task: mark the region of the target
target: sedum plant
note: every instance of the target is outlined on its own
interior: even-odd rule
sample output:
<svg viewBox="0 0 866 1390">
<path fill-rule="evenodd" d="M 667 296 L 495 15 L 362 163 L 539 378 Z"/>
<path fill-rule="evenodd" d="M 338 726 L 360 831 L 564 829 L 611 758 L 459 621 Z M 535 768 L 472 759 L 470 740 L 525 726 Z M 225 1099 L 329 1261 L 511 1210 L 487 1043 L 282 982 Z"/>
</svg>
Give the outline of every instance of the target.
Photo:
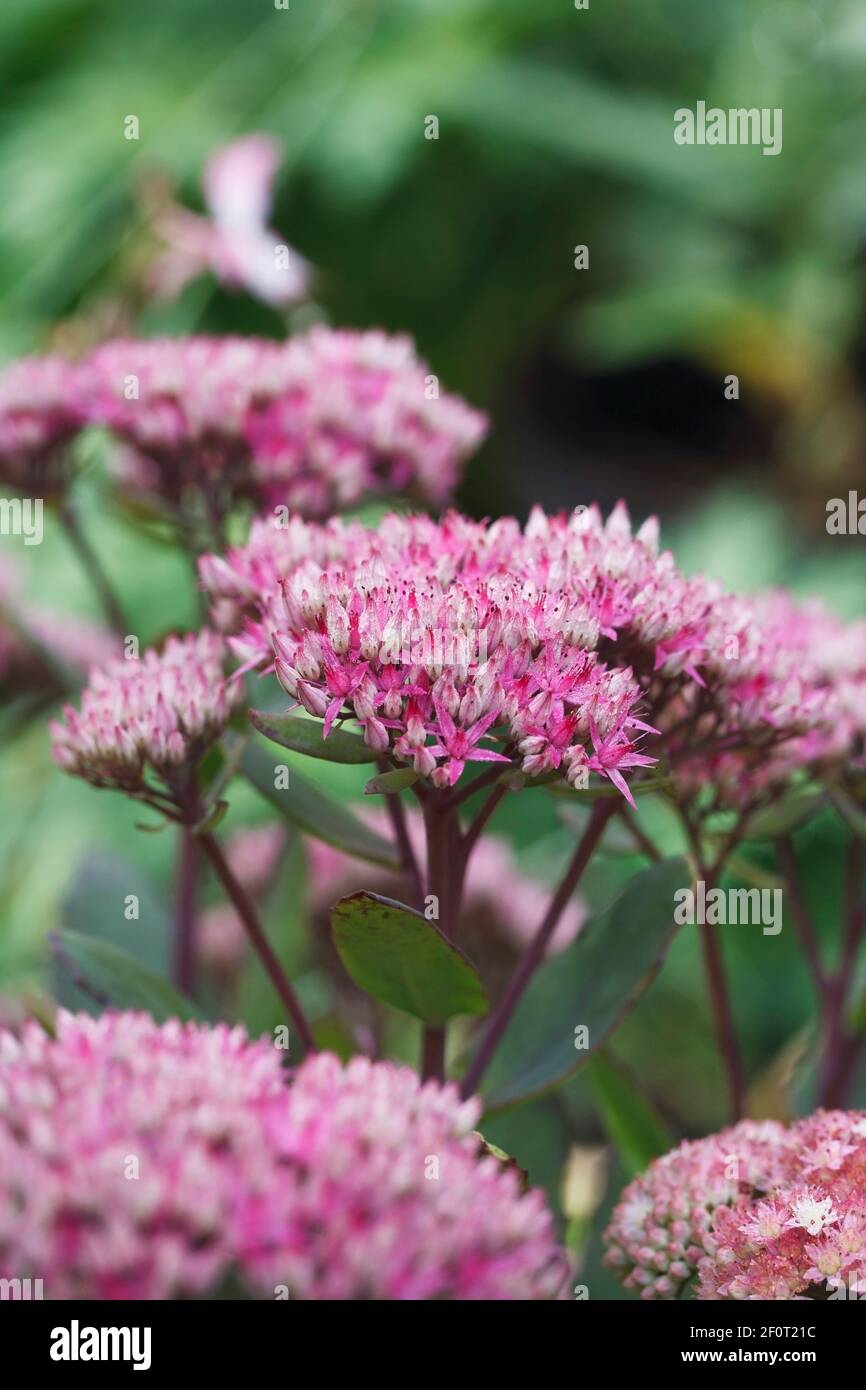
<svg viewBox="0 0 866 1390">
<path fill-rule="evenodd" d="M 625 1195 L 611 1231 L 611 1258 L 646 1296 L 676 1295 L 697 1275 L 700 1297 L 738 1297 L 757 1287 L 786 1298 L 854 1268 L 862 1186 L 857 1119 L 842 1112 L 860 1061 L 855 973 L 866 928 L 862 858 L 866 799 L 866 630 L 780 592 L 743 597 L 679 568 L 652 518 L 634 531 L 625 506 L 488 520 L 393 510 L 373 522 L 334 514 L 366 497 L 396 493 L 432 506 L 447 503 L 465 458 L 483 437 L 484 418 L 439 386 L 405 339 L 321 328 L 281 344 L 242 339 L 108 342 L 75 364 L 27 362 L 0 380 L 0 471 L 23 492 L 48 483 L 115 630 L 84 684 L 52 667 L 48 700 L 63 689 L 67 703 L 51 727 L 55 761 L 65 773 L 133 799 L 180 833 L 174 988 L 117 950 L 61 931 L 54 947 L 100 1008 L 98 1023 L 60 1015 L 55 1039 L 33 1025 L 2 1037 L 0 1145 L 12 1218 L 0 1227 L 0 1273 L 50 1255 L 60 1291 L 98 1297 L 161 1297 L 215 1290 L 230 1277 L 254 1295 L 320 1298 L 550 1298 L 562 1291 L 567 1262 L 541 1195 L 524 1193 L 516 1166 L 472 1132 L 479 1119 L 556 1086 L 586 1062 L 603 1067 L 602 1046 L 657 973 L 675 931 L 675 902 L 693 885 L 709 898 L 751 841 L 773 843 L 821 1008 L 820 1099 L 835 1110 L 792 1131 L 747 1124 L 729 1132 L 758 1176 L 719 1178 L 715 1140 L 662 1162 Z M 71 511 L 76 433 L 96 425 L 114 439 L 117 488 L 155 499 L 196 568 L 207 621 L 139 652 L 108 580 Z M 279 819 L 319 842 L 316 912 L 327 910 L 353 1057 L 345 1066 L 329 1052 L 306 993 L 263 924 L 259 889 L 291 845 L 272 833 Z M 205 915 L 197 894 L 199 865 L 208 863 L 279 999 L 292 1065 L 220 1023 L 202 1023 Z M 838 963 L 827 964 L 800 890 L 795 832 L 827 806 L 843 819 L 849 839 L 845 918 Z M 557 797 L 575 829 L 569 860 L 549 892 L 526 891 L 493 832 L 498 813 L 516 795 L 530 817 L 539 797 Z M 699 922 L 709 998 L 734 1120 L 743 1116 L 747 1091 L 716 918 Z M 241 868 L 216 831 L 242 783 L 266 800 L 273 816 L 254 852 L 270 865 Z M 615 901 L 586 922 L 574 899 L 579 883 L 616 836 L 640 862 Z M 511 894 L 510 959 L 487 972 L 475 963 L 484 874 Z M 383 799 L 379 817 L 356 816 L 315 782 L 326 761 L 368 769 L 367 794 Z M 396 1010 L 421 1024 L 417 1071 L 398 1065 L 380 1022 Z M 646 796 L 664 800 L 679 826 L 683 853 L 665 858 L 641 814 Z M 147 1150 L 153 1174 L 145 1188 L 124 1188 L 115 1167 L 130 1142 Z M 374 866 L 351 892 L 342 874 L 348 858 Z M 358 992 L 373 1000 L 372 1025 L 352 1027 Z M 241 544 L 229 544 L 251 509 L 259 511 Z M 17 642 L 27 637 L 21 613 L 9 621 Z"/>
</svg>

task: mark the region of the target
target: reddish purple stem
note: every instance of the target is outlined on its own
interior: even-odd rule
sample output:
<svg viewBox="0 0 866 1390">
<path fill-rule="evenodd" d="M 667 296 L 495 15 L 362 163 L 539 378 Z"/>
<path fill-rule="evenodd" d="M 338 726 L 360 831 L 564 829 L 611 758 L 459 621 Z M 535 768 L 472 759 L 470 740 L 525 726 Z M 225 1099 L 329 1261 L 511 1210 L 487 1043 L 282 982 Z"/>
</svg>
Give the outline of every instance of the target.
<svg viewBox="0 0 866 1390">
<path fill-rule="evenodd" d="M 587 826 L 548 909 L 487 1026 L 476 1054 L 463 1080 L 461 1093 L 466 1098 L 475 1092 L 492 1059 L 499 1042 L 523 994 L 540 963 L 563 912 L 578 884 L 610 818 L 617 809 L 617 803 L 612 800 L 596 803 Z"/>
</svg>

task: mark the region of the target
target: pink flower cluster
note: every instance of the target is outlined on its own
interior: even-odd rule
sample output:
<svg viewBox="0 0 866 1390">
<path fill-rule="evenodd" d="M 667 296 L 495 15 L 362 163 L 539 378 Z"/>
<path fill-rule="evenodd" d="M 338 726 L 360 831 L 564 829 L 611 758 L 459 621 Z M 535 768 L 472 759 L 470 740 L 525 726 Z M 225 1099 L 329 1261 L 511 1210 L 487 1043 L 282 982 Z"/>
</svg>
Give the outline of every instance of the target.
<svg viewBox="0 0 866 1390">
<path fill-rule="evenodd" d="M 486 418 L 457 397 L 440 391 L 438 380 L 416 355 L 410 339 L 375 331 L 363 333 L 317 327 L 301 338 L 290 339 L 281 352 L 282 388 L 267 408 L 257 411 L 248 424 L 256 474 L 272 503 L 283 503 L 308 515 L 323 516 L 371 492 L 403 493 L 438 507 L 448 500 L 460 479 L 462 462 L 480 445 L 487 431 Z"/>
<path fill-rule="evenodd" d="M 0 483 L 14 487 L 34 497 L 51 497 L 61 490 L 66 469 L 66 449 L 84 423 L 81 372 L 74 364 L 58 356 L 26 357 L 0 370 Z"/>
<path fill-rule="evenodd" d="M 80 712 L 66 705 L 63 720 L 51 724 L 54 757 L 60 768 L 99 787 L 111 787 L 138 794 L 148 790 L 146 774 L 151 771 L 172 789 L 180 778 L 184 785 L 191 770 L 226 725 L 243 692 L 237 684 L 224 682 L 224 643 L 218 635 L 206 629 L 195 635 L 169 638 L 161 652 L 148 648 L 141 657 L 119 657 L 103 668 L 94 668 L 82 696 Z"/>
<path fill-rule="evenodd" d="M 249 1044 L 240 1029 L 185 1027 L 175 1021 L 160 1028 L 144 1015 L 105 1015 L 99 1019 L 59 1014 L 55 1039 L 34 1023 L 26 1024 L 20 1038 L 0 1032 L 0 1275 L 11 1278 L 42 1277 L 47 1298 L 161 1298 L 202 1292 L 216 1282 L 237 1255 L 232 1225 L 240 1217 L 238 1179 L 243 1173 L 250 1192 L 273 1171 L 260 1140 L 264 1109 L 282 1099 L 281 1075 L 274 1050 Z"/>
<path fill-rule="evenodd" d="M 122 479 L 138 489 L 159 494 L 174 505 L 185 499 L 190 489 L 207 489 L 213 506 L 222 512 L 238 496 L 254 495 L 247 425 L 259 402 L 268 402 L 280 391 L 279 344 L 264 340 L 236 337 L 112 340 L 96 348 L 89 359 L 87 413 L 91 422 L 107 427 L 124 447 L 119 456 Z"/>
<path fill-rule="evenodd" d="M 370 747 L 408 764 L 439 788 L 455 784 L 469 761 L 510 763 L 516 758 L 527 776 L 559 772 L 576 785 L 597 771 L 629 796 L 622 771 L 654 761 L 636 750 L 635 732 L 649 729 L 635 712 L 642 694 L 630 668 L 610 669 L 594 652 L 601 635 L 601 608 L 593 589 L 594 574 L 577 567 L 546 530 L 549 519 L 536 512 L 525 532 L 514 522 L 477 523 L 452 513 L 438 523 L 425 516 L 387 516 L 376 530 L 332 522 L 322 529 L 297 523 L 285 531 L 255 529 L 250 548 L 201 562 L 202 583 L 222 603 L 258 602 L 258 616 L 234 642 L 235 651 L 252 665 L 271 657 L 281 685 L 312 714 L 323 717 L 325 738 L 336 720 L 354 715 Z"/>
<path fill-rule="evenodd" d="M 171 1022 L 159 1026 L 142 1014 L 107 1014 L 99 1019 L 59 1014 L 55 1039 L 30 1022 L 19 1037 L 0 1031 L 0 1278 L 42 1278 L 47 1298 L 157 1299 L 213 1293 L 228 1276 L 239 1277 L 254 1296 L 300 1299 L 538 1299 L 555 1297 L 566 1271 L 541 1193 L 521 1194 L 516 1173 L 478 1152 L 476 1103 L 461 1104 L 453 1087 L 423 1086 L 410 1070 L 357 1058 L 346 1067 L 327 1053 L 312 1057 L 287 1081 L 274 1046 L 249 1042 L 242 1030 Z"/>
<path fill-rule="evenodd" d="M 866 705 L 866 626 L 842 624 L 816 605 L 801 607 L 779 593 L 734 596 L 703 576 L 685 577 L 669 552 L 659 552 L 657 523 L 652 518 L 634 535 L 622 503 L 604 520 L 596 507 L 550 517 L 536 508 L 524 529 L 511 519 L 478 523 L 453 513 L 441 520 L 387 516 L 373 532 L 357 524 L 254 523 L 246 546 L 202 561 L 200 571 L 220 627 L 245 626 L 232 645 L 240 658 L 251 666 L 272 657 L 283 687 L 326 724 L 354 713 L 372 747 L 407 761 L 439 784 L 453 782 L 469 759 L 492 757 L 483 744 L 495 729 L 529 776 L 561 770 L 575 783 L 587 769 L 610 777 L 623 790 L 619 769 L 647 764 L 635 747 L 634 730 L 661 732 L 671 765 L 686 786 L 702 787 L 713 776 L 725 800 L 756 799 L 800 770 L 862 760 Z"/>
<path fill-rule="evenodd" d="M 866 1112 L 821 1111 L 786 1128 L 778 1123 L 744 1121 L 707 1139 L 686 1142 L 654 1163 L 625 1189 L 606 1233 L 607 1261 L 627 1286 L 649 1299 L 677 1298 L 693 1278 L 697 1299 L 822 1299 L 866 1296 Z"/>
<path fill-rule="evenodd" d="M 530 1300 L 554 1298 L 561 1286 L 566 1266 L 554 1239 L 551 1216 L 540 1190 L 521 1195 L 519 1174 L 493 1156 L 479 1157 L 478 1102 L 460 1102 L 455 1086 L 422 1085 L 413 1070 L 356 1056 L 344 1067 L 331 1055 L 321 1054 L 305 1062 L 296 1075 L 285 1112 L 276 1115 L 270 1134 L 288 1181 L 275 1183 L 260 1211 L 261 1242 L 254 1266 L 259 1283 L 283 1282 L 302 1299 L 382 1299 Z"/>
<path fill-rule="evenodd" d="M 481 443 L 487 428 L 485 416 L 443 391 L 407 337 L 371 331 L 333 330 L 321 325 L 285 342 L 237 337 L 106 341 L 78 364 L 56 357 L 23 359 L 0 373 L 0 480 L 41 495 L 61 488 L 67 444 L 86 423 L 109 428 L 120 446 L 115 462 L 122 482 L 135 491 L 155 493 L 176 508 L 196 494 L 211 520 L 221 521 L 234 503 L 244 499 L 259 507 L 283 507 L 318 518 L 377 492 L 399 492 L 436 507 L 447 501 L 460 478 L 464 460 Z"/>
<path fill-rule="evenodd" d="M 222 514 L 238 496 L 262 506 L 281 506 L 319 517 L 378 491 L 404 492 L 426 503 L 441 505 L 459 480 L 462 462 L 480 443 L 486 430 L 485 418 L 455 397 L 442 393 L 407 338 L 319 327 L 284 343 L 244 338 L 113 341 L 97 349 L 89 360 L 89 419 L 108 426 L 128 448 L 125 465 L 130 480 L 177 503 L 191 486 L 204 490 L 209 503 Z"/>
<path fill-rule="evenodd" d="M 677 769 L 684 784 L 697 787 L 712 781 L 722 800 L 742 805 L 783 786 L 800 773 L 865 768 L 863 742 L 866 731 L 866 623 L 844 623 L 816 599 L 800 605 L 786 592 L 770 591 L 747 599 L 725 595 L 712 618 L 712 645 L 722 657 L 709 672 L 716 692 L 714 719 L 704 719 L 703 732 L 711 726 L 714 745 L 706 752 L 685 746 Z"/>
</svg>

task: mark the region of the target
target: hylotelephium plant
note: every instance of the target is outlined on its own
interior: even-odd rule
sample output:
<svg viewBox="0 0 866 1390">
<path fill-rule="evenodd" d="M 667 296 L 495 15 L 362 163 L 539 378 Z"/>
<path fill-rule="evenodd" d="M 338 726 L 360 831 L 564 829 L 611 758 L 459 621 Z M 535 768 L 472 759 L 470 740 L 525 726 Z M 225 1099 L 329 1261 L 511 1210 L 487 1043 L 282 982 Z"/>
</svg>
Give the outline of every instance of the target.
<svg viewBox="0 0 866 1390">
<path fill-rule="evenodd" d="M 748 838 L 773 840 L 818 995 L 824 1028 L 821 1092 L 825 1104 L 842 1105 L 860 1059 L 861 1038 L 847 1018 L 866 922 L 862 873 L 866 792 L 866 623 L 843 624 L 817 604 L 799 605 L 783 592 L 743 598 L 679 570 L 651 519 L 634 532 L 623 504 L 605 520 L 597 509 L 478 522 L 461 515 L 387 514 L 373 527 L 329 514 L 375 493 L 405 492 L 433 506 L 445 502 L 485 424 L 476 411 L 444 394 L 404 340 L 321 329 L 284 345 L 203 339 L 106 344 L 78 364 L 32 359 L 0 379 L 0 478 L 26 492 L 41 486 L 63 512 L 117 635 L 129 635 L 121 609 L 71 510 L 70 452 L 79 429 L 99 424 L 122 445 L 118 486 L 158 496 L 197 569 L 211 618 L 203 629 L 97 663 L 80 698 L 51 726 L 56 761 L 68 773 L 135 799 L 182 830 L 182 865 L 203 854 L 227 893 L 308 1055 L 287 1098 L 279 1073 L 249 1093 L 249 1114 L 228 1116 L 225 1095 L 214 1094 L 208 1117 L 228 1145 L 227 1167 L 212 1175 L 225 1199 L 212 1215 L 214 1260 L 199 1259 L 201 1230 L 181 1232 L 177 1282 L 160 1283 L 167 1255 L 146 1238 L 127 1290 L 193 1289 L 240 1267 L 255 1288 L 291 1263 L 290 1281 L 307 1296 L 553 1296 L 562 1278 L 546 1212 L 470 1135 L 488 1074 L 594 854 L 615 817 L 646 861 L 662 860 L 638 813 L 638 796 L 652 791 L 669 800 L 682 824 L 692 863 L 672 861 L 664 901 L 650 904 L 667 929 L 675 881 L 716 885 Z M 378 1059 L 341 1067 L 316 1053 L 316 1034 L 215 831 L 238 775 L 281 802 L 257 734 L 301 755 L 375 767 L 368 791 L 384 798 L 392 839 L 366 831 L 346 812 L 324 826 L 314 798 L 300 814 L 289 796 L 281 808 L 310 834 L 362 854 L 401 870 L 404 902 L 360 891 L 332 908 L 333 939 L 355 985 L 422 1020 L 421 1079 Z M 458 937 L 470 867 L 504 797 L 555 793 L 588 812 L 570 859 L 493 1006 Z M 91 1057 L 93 1094 L 111 1096 L 117 1065 L 129 1066 L 131 1037 L 152 1057 L 201 1077 L 241 1046 L 219 1030 L 153 1033 L 139 1017 L 110 1015 L 102 1031 L 64 1022 L 62 1037 Z M 824 804 L 833 804 L 849 828 L 846 918 L 838 964 L 828 967 L 799 889 L 793 830 Z M 421 1155 L 440 1142 L 465 1173 L 467 1209 L 487 1182 L 500 1222 L 449 1236 L 430 1267 L 404 1233 L 448 1220 L 414 1170 L 400 1176 L 397 1136 L 406 1132 Z M 301 1262 L 289 1260 L 293 1222 L 339 1231 L 359 1202 L 394 1239 L 391 1262 L 379 1271 L 336 1265 L 334 1290 L 316 1283 L 324 1254 L 315 1242 Z M 335 1137 L 372 1158 L 356 1191 L 342 1169 L 314 1200 L 305 1187 L 304 1076 Z M 735 1117 L 742 1115 L 746 1091 L 717 931 L 710 921 L 701 930 L 712 1009 Z M 181 875 L 176 951 L 179 986 L 194 992 L 196 906 L 189 873 Z M 24 1064 L 8 1039 L 11 1080 L 26 1093 L 31 1069 L 63 1091 L 64 1054 L 30 1041 Z M 698 1268 L 687 1253 L 651 1257 L 655 1293 L 664 1296 Z M 205 1122 L 195 1106 L 155 1156 L 163 1177 Z M 647 981 L 638 965 L 606 1008 L 597 1047 Z M 185 1185 L 154 1188 L 153 1238 L 185 1207 Z M 634 1267 L 630 1283 L 644 1286 L 644 1239 L 628 1218 L 618 1249 Z M 447 1047 L 450 1019 L 487 1013 L 462 1057 Z M 265 509 L 241 546 L 227 546 L 228 525 L 242 508 Z M 126 1198 L 104 1192 L 107 1228 L 128 1222 Z M 263 709 L 243 710 L 255 671 L 271 686 Z M 16 1165 L 30 1144 L 24 1101 L 12 1137 Z M 386 1169 L 394 1176 L 393 1203 L 373 1201 Z M 37 1218 L 19 1193 L 22 1243 Z M 364 1127 L 371 1104 L 390 1117 L 388 1129 Z M 798 1188 L 785 1221 L 813 1210 Z M 54 1173 L 58 1213 L 70 1199 L 67 1179 Z M 297 1164 L 298 1186 L 279 1195 L 286 1164 Z M 417 801 L 424 845 L 406 813 L 405 798 Z M 249 1119 L 263 1134 L 259 1148 L 240 1139 Z M 711 1268 L 701 1265 L 702 1289 L 722 1289 Z M 728 1231 L 735 1259 L 748 1261 L 736 1232 Z M 83 1287 L 101 1294 L 96 1262 Z M 455 1075 L 468 1110 L 443 1082 Z M 269 1196 L 265 1218 L 255 1204 L 262 1184 Z M 212 1157 L 207 1143 L 196 1161 L 203 1172 Z"/>
<path fill-rule="evenodd" d="M 193 491 L 215 503 L 213 536 L 239 501 L 271 505 L 243 545 L 199 559 L 200 580 L 227 646 L 217 659 L 214 634 L 146 655 L 137 675 L 120 665 L 93 680 L 82 710 L 57 737 L 58 758 L 70 771 L 149 801 L 190 830 L 209 822 L 195 773 L 240 701 L 240 674 L 270 670 L 307 719 L 254 715 L 254 723 L 291 747 L 339 760 L 376 760 L 411 909 L 453 945 L 470 856 L 504 795 L 558 785 L 592 806 L 584 833 L 512 980 L 493 1010 L 462 1080 L 466 1095 L 476 1089 L 612 816 L 622 818 L 642 855 L 660 857 L 634 814 L 636 792 L 655 789 L 670 800 L 684 824 L 696 877 L 717 884 L 738 847 L 794 790 L 831 798 L 856 828 L 863 794 L 865 624 L 844 625 L 817 604 L 799 605 L 783 593 L 736 597 L 702 576 L 688 578 L 660 547 L 654 520 L 633 533 L 623 505 L 605 521 L 594 507 L 551 517 L 536 509 L 523 529 L 513 520 L 477 523 L 457 514 L 386 516 L 378 525 L 306 519 L 291 507 L 306 501 L 308 513 L 414 481 L 429 498 L 447 495 L 460 460 L 481 435 L 482 418 L 451 396 L 427 395 L 429 376 L 408 348 L 375 336 L 320 331 L 287 346 L 198 341 L 107 344 L 65 374 L 55 361 L 12 369 L 2 395 L 3 475 L 20 484 L 23 475 L 54 478 L 77 425 L 100 423 L 136 454 L 138 473 L 175 508 Z M 865 927 L 857 865 L 863 841 L 852 829 L 849 915 L 841 968 L 832 978 L 820 961 L 804 905 L 794 894 L 796 871 L 787 818 L 773 831 L 826 1019 L 824 1096 L 836 1103 L 856 1066 L 859 1045 L 843 1023 L 851 970 Z M 702 931 L 711 1001 L 735 1113 L 743 1113 L 744 1085 L 717 933 L 709 924 Z M 149 725 L 131 751 L 133 712 L 170 709 L 166 671 L 172 692 L 188 702 L 162 728 Z M 423 1074 L 441 1079 L 445 1069 L 444 1024 L 427 1026 Z M 418 801 L 426 830 L 426 853 L 416 855 L 405 829 L 404 792 Z M 102 739 L 117 764 L 107 778 L 94 753 Z M 244 352 L 243 386 L 227 395 L 227 383 Z M 312 750 L 308 716 L 321 721 L 321 745 Z M 226 686 L 224 657 L 230 650 L 239 670 Z M 168 748 L 173 733 L 182 740 L 187 760 Z M 160 785 L 141 779 L 146 764 Z"/>
<path fill-rule="evenodd" d="M 752 833 L 777 839 L 783 861 L 790 847 L 783 805 L 795 791 L 822 786 L 855 816 L 862 795 L 866 624 L 844 625 L 815 603 L 801 607 L 785 594 L 734 597 L 703 577 L 685 578 L 668 552 L 659 553 L 655 521 L 633 535 L 623 506 L 604 523 L 596 508 L 550 517 L 536 510 L 524 529 L 509 519 L 480 524 L 450 512 L 443 518 L 388 516 L 373 530 L 354 523 L 280 525 L 266 519 L 254 525 L 247 545 L 200 561 L 200 575 L 242 668 L 270 669 L 297 704 L 322 723 L 322 755 L 334 733 L 355 727 L 386 773 L 373 786 L 385 791 L 414 906 L 433 899 L 440 929 L 453 939 L 467 863 L 498 804 L 510 791 L 562 785 L 593 805 L 586 830 L 514 977 L 488 1023 L 462 1083 L 467 1094 L 476 1087 L 611 816 L 622 816 L 646 857 L 661 857 L 634 818 L 634 792 L 657 789 L 669 798 L 683 821 L 698 878 L 717 883 L 735 850 Z M 735 1110 L 743 1108 L 742 1076 L 717 937 L 712 927 L 702 929 L 712 1003 Z M 849 1077 L 857 1045 L 837 1020 L 826 1046 L 825 1079 L 832 1100 L 842 1066 Z M 422 807 L 427 834 L 426 863 L 419 865 L 404 834 L 400 794 L 406 786 Z M 255 724 L 290 746 L 310 747 L 297 724 L 253 714 Z M 861 886 L 853 895 L 846 950 L 855 951 L 865 929 Z M 424 1057 L 428 1074 L 442 1075 L 442 1030 L 429 1030 Z M 465 825 L 460 813 L 483 790 L 487 796 Z M 772 810 L 781 829 L 763 829 Z M 469 776 L 473 762 L 487 764 L 480 776 Z"/>
</svg>

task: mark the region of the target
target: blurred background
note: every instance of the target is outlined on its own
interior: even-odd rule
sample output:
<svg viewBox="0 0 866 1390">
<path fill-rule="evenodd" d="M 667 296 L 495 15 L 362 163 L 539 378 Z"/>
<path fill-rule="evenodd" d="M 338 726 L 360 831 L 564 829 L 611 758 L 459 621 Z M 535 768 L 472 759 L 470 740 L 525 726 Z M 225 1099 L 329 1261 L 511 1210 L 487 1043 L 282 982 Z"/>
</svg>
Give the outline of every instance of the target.
<svg viewBox="0 0 866 1390">
<path fill-rule="evenodd" d="M 279 9 L 272 0 L 151 0 L 145 8 L 97 0 L 5 0 L 0 26 L 0 360 L 53 347 L 74 353 L 113 333 L 232 332 L 281 336 L 286 320 L 267 306 L 198 277 L 173 301 L 154 302 L 141 289 L 156 249 L 149 211 L 163 189 L 200 211 L 202 164 L 217 145 L 254 130 L 273 132 L 284 149 L 271 223 L 316 267 L 312 301 L 291 311 L 290 328 L 312 321 L 410 332 L 444 384 L 491 413 L 492 436 L 469 468 L 458 502 L 476 516 L 626 499 L 637 519 L 655 511 L 680 562 L 743 589 L 780 582 L 821 594 L 844 615 L 865 610 L 863 538 L 826 536 L 826 502 L 866 483 L 866 10 L 858 0 L 592 0 L 585 11 L 566 0 L 296 0 Z M 43 949 L 47 933 L 65 921 L 92 930 L 112 885 L 139 884 L 151 923 L 125 924 L 139 952 L 159 964 L 174 866 L 169 837 L 137 834 L 130 805 L 62 778 L 51 767 L 44 724 L 37 719 L 0 748 L 0 1006 L 44 1008 L 58 986 Z M 682 932 L 658 982 L 617 1037 L 613 1051 L 671 1135 L 705 1132 L 725 1119 L 695 946 Z M 584 1276 L 592 1297 L 615 1297 L 615 1285 L 598 1267 L 598 1226 L 624 1176 L 621 1158 L 593 1155 L 607 1138 L 598 1099 L 581 1077 L 554 1097 L 490 1122 L 489 1133 L 546 1187 L 580 1243 L 584 1217 L 599 1200 Z M 810 989 L 788 929 L 768 949 L 741 927 L 724 939 L 744 1044 L 761 1114 L 808 1102 Z M 95 461 L 82 481 L 90 531 L 144 641 L 195 621 L 195 600 L 183 561 L 111 510 Z M 755 147 L 677 146 L 672 113 L 701 99 L 709 106 L 783 108 L 783 149 L 775 158 Z M 63 539 L 48 520 L 41 548 L 0 537 L 0 558 L 13 549 L 27 600 L 62 613 L 94 614 L 92 600 Z M 544 877 L 573 837 L 551 803 L 509 801 L 496 825 L 526 866 Z M 801 838 L 809 893 L 829 939 L 838 924 L 841 841 L 836 823 L 817 821 Z M 586 887 L 590 905 L 604 903 L 635 863 L 611 851 Z M 269 1026 L 271 1002 L 254 980 L 239 1010 L 251 1026 Z M 300 853 L 275 931 L 291 957 L 284 912 L 303 895 Z M 647 822 L 671 849 L 679 844 L 661 806 L 647 806 Z M 236 827 L 260 819 L 264 808 L 241 797 L 231 807 Z M 330 772 L 340 793 L 361 791 L 348 769 Z M 588 247 L 588 268 L 575 269 L 575 247 Z M 739 399 L 725 398 L 728 376 L 738 377 Z M 127 117 L 137 117 L 139 139 L 125 139 Z M 772 872 L 755 856 L 748 873 Z"/>
</svg>

